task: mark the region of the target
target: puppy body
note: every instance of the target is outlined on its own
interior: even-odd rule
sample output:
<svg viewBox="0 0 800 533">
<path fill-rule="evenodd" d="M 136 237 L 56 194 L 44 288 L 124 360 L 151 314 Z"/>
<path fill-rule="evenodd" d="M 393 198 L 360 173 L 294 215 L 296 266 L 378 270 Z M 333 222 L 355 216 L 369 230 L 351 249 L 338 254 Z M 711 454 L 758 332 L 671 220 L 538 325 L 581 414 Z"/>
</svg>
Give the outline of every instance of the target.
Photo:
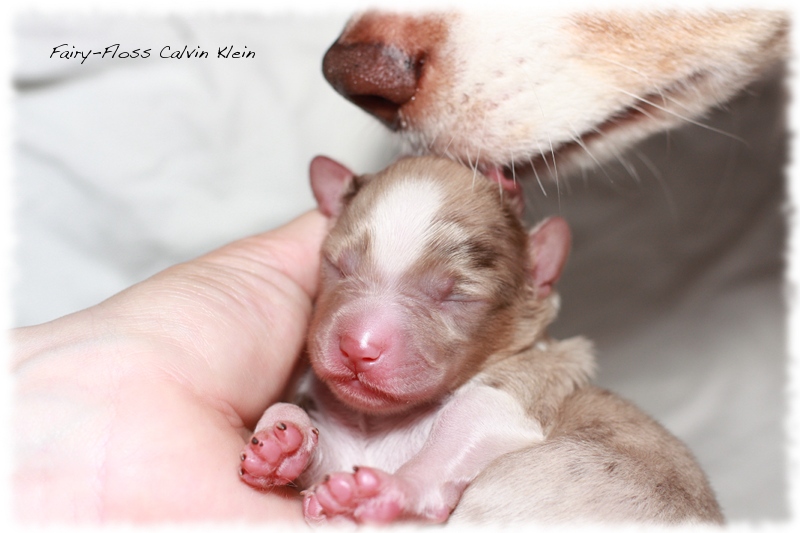
<svg viewBox="0 0 800 533">
<path fill-rule="evenodd" d="M 722 522 L 721 514 L 704 476 L 683 444 L 631 405 L 588 384 L 594 366 L 589 343 L 580 338 L 556 342 L 545 333 L 557 310 L 557 296 L 552 290 L 569 252 L 570 235 L 563 219 L 548 219 L 526 234 L 514 209 L 513 194 L 456 163 L 437 158 L 410 158 L 399 161 L 373 179 L 356 176 L 330 160 L 318 159 L 312 164 L 312 182 L 321 210 L 335 221 L 324 245 L 321 289 L 310 328 L 308 350 L 313 371 L 302 378 L 296 404 L 276 404 L 265 413 L 242 457 L 242 480 L 264 489 L 296 480 L 305 489 L 304 510 L 309 522 L 346 521 L 385 523 L 402 518 L 442 523 L 456 508 L 453 521 L 594 520 L 663 522 Z"/>
<path fill-rule="evenodd" d="M 453 515 L 450 523 L 529 522 L 533 520 L 550 523 L 579 522 L 723 523 L 722 514 L 706 479 L 688 450 L 680 441 L 630 403 L 605 390 L 586 386 L 564 400 L 543 444 L 503 456 L 493 463 L 469 486 Z"/>
</svg>

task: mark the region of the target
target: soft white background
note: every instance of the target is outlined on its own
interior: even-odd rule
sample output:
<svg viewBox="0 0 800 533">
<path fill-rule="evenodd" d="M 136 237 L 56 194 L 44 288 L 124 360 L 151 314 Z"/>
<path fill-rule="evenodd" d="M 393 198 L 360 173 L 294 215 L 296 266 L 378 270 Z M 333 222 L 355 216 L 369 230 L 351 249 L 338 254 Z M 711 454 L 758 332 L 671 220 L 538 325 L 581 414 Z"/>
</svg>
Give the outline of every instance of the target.
<svg viewBox="0 0 800 533">
<path fill-rule="evenodd" d="M 325 152 L 361 172 L 379 170 L 397 153 L 392 139 L 377 122 L 335 94 L 321 76 L 321 56 L 340 31 L 349 11 L 332 13 L 288 11 L 136 16 L 26 14 L 14 19 L 12 180 L 14 253 L 11 318 L 15 325 L 35 324 L 89 306 L 173 263 L 188 259 L 233 239 L 271 228 L 314 206 L 306 171 L 312 155 Z M 716 127 L 746 139 L 746 143 L 694 126 L 651 139 L 625 157 L 625 165 L 611 164 L 591 175 L 548 186 L 546 198 L 535 182 L 528 187 L 528 213 L 533 220 L 554 212 L 566 216 L 573 226 L 575 250 L 561 284 L 564 310 L 554 332 L 561 336 L 584 334 L 598 343 L 599 382 L 633 400 L 688 443 L 707 472 L 729 519 L 753 521 L 787 518 L 786 402 L 786 318 L 781 261 L 785 250 L 783 188 L 784 150 L 783 109 L 775 83 L 759 85 L 708 121 Z M 119 42 L 123 48 L 153 48 L 149 60 L 50 60 L 51 47 L 64 43 L 94 50 Z M 175 60 L 155 57 L 164 45 L 207 49 L 212 58 Z M 256 51 L 256 59 L 215 59 L 216 48 L 232 44 Z"/>
</svg>

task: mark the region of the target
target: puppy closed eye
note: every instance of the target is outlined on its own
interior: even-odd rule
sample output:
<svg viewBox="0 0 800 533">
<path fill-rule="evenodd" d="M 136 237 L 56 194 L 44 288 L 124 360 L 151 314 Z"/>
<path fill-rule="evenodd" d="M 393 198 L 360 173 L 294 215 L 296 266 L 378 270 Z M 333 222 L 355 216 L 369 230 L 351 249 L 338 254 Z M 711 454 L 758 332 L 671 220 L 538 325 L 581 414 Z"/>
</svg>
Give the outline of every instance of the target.
<svg viewBox="0 0 800 533">
<path fill-rule="evenodd" d="M 465 289 L 465 284 L 454 277 L 444 277 L 439 279 L 428 280 L 426 291 L 432 299 L 438 302 L 445 303 L 466 303 L 480 300 L 475 295 Z"/>
<path fill-rule="evenodd" d="M 469 302 L 478 301 L 478 298 L 474 295 L 466 292 L 452 291 L 443 301 L 454 302 Z"/>
<path fill-rule="evenodd" d="M 326 275 L 331 279 L 342 279 L 347 277 L 353 275 L 358 267 L 359 262 L 357 254 L 351 250 L 344 250 L 335 257 L 328 254 L 323 254 L 323 269 Z"/>
<path fill-rule="evenodd" d="M 442 300 L 442 304 L 447 307 L 464 309 L 479 306 L 486 303 L 486 300 L 480 295 L 468 290 L 463 286 L 456 285 L 450 293 Z"/>
<path fill-rule="evenodd" d="M 332 260 L 326 255 L 322 259 L 322 265 L 321 265 L 323 277 L 327 279 L 335 281 L 343 278 L 344 274 L 336 262 Z"/>
</svg>

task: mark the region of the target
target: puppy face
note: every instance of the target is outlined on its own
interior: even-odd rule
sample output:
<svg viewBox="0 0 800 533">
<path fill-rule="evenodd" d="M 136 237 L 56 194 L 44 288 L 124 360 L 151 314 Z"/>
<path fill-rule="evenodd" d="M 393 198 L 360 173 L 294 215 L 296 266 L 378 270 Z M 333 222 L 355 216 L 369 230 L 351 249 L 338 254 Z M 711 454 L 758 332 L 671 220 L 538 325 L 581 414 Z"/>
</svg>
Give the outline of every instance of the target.
<svg viewBox="0 0 800 533">
<path fill-rule="evenodd" d="M 523 303 L 533 298 L 527 235 L 513 211 L 503 202 L 499 188 L 482 176 L 446 159 L 411 158 L 400 161 L 375 177 L 353 177 L 344 181 L 341 194 L 332 194 L 338 202 L 335 224 L 324 244 L 321 288 L 309 334 L 309 357 L 316 373 L 342 401 L 360 410 L 370 412 L 396 412 L 434 401 L 476 373 L 485 358 L 510 344 Z"/>
</svg>

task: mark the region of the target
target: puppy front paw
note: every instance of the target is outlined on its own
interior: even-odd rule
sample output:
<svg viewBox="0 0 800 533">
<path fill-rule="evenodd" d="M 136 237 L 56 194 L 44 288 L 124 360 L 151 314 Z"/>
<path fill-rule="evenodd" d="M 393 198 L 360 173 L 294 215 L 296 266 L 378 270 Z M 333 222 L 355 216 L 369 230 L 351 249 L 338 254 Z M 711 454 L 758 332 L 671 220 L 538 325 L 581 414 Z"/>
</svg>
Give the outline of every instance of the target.
<svg viewBox="0 0 800 533">
<path fill-rule="evenodd" d="M 249 485 L 258 489 L 267 489 L 271 487 L 289 484 L 301 474 L 307 466 L 318 440 L 318 431 L 310 425 L 304 427 L 288 420 L 278 420 L 272 426 L 256 431 L 240 456 L 241 463 L 239 473 L 242 480 Z"/>
</svg>

